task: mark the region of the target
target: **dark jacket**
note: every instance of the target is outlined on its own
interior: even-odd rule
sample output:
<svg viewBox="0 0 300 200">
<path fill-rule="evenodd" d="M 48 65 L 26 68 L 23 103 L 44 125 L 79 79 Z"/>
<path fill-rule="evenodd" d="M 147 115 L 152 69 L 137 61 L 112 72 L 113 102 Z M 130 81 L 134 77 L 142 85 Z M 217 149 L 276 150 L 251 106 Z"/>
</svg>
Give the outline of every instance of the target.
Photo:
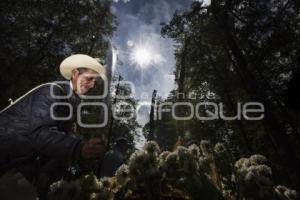
<svg viewBox="0 0 300 200">
<path fill-rule="evenodd" d="M 0 112 L 0 173 L 10 168 L 14 168 L 22 164 L 30 163 L 38 157 L 48 157 L 51 159 L 65 160 L 70 160 L 79 158 L 83 142 L 72 133 L 72 125 L 76 118 L 76 113 L 77 107 L 80 102 L 79 97 L 72 91 L 68 82 L 65 82 L 68 84 L 48 83 L 39 86 L 33 89 L 17 100 L 12 104 Z M 67 120 L 55 119 L 51 116 L 51 105 L 53 109 L 52 115 L 56 117 L 68 117 L 70 113 L 69 107 L 73 108 L 73 112 Z M 64 103 L 64 105 L 60 105 L 57 103 Z"/>
</svg>

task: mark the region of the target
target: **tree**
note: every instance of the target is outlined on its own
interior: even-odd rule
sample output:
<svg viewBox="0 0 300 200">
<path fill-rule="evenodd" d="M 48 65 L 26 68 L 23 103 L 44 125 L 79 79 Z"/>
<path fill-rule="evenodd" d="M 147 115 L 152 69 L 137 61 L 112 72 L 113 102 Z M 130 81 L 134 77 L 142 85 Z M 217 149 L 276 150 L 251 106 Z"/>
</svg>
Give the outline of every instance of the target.
<svg viewBox="0 0 300 200">
<path fill-rule="evenodd" d="M 263 103 L 265 110 L 265 116 L 263 120 L 254 122 L 246 120 L 217 120 L 208 122 L 196 120 L 190 120 L 183 130 L 189 131 L 193 138 L 197 138 L 223 141 L 229 145 L 236 156 L 249 154 L 256 152 L 268 155 L 275 166 L 275 170 L 280 171 L 279 177 L 284 177 L 285 169 L 291 170 L 293 174 L 289 177 L 296 183 L 299 176 L 297 172 L 299 161 L 299 151 L 297 147 L 299 143 L 298 126 L 295 118 L 286 107 L 283 96 L 291 75 L 299 70 L 299 60 L 296 55 L 299 50 L 299 10 L 296 3 L 292 1 L 225 1 L 213 0 L 210 6 L 204 6 L 198 2 L 193 3 L 191 10 L 180 14 L 176 12 L 169 24 L 162 26 L 162 35 L 172 38 L 176 43 L 175 55 L 177 60 L 177 65 L 175 73 L 178 86 L 177 92 L 184 92 L 184 94 L 195 93 L 198 98 L 194 99 L 189 98 L 185 101 L 195 103 L 201 101 L 208 101 L 218 103 L 223 103 L 223 114 L 233 117 L 236 112 L 235 102 L 243 102 L 254 101 Z M 266 145 L 271 148 L 266 149 Z M 184 74 L 182 71 L 184 65 Z"/>
<path fill-rule="evenodd" d="M 92 56 L 104 58 L 106 46 L 105 38 L 111 36 L 115 28 L 115 18 L 110 11 L 111 0 L 71 1 L 62 1 L 56 0 L 52 1 L 36 0 L 29 1 L 25 0 L 17 1 L 9 1 L 5 0 L 0 2 L 2 10 L 0 15 L 1 20 L 0 25 L 1 30 L 0 37 L 1 50 L 0 54 L 1 66 L 1 73 L 0 84 L 4 90 L 2 91 L 0 103 L 0 107 L 4 107 L 8 104 L 7 100 L 10 98 L 14 99 L 20 96 L 31 88 L 41 83 L 58 79 L 58 67 L 61 61 L 66 57 L 75 53 L 88 53 Z"/>
</svg>

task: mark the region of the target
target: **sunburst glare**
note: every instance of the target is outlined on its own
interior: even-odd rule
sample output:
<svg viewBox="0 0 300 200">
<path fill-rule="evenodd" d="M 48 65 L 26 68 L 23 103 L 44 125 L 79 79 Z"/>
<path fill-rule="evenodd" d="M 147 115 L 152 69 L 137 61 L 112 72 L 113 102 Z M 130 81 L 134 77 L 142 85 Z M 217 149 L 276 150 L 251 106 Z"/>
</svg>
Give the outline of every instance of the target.
<svg viewBox="0 0 300 200">
<path fill-rule="evenodd" d="M 135 63 L 141 66 L 142 67 L 146 67 L 150 65 L 153 59 L 153 55 L 150 50 L 142 47 L 139 47 L 134 49 L 131 56 L 131 60 Z"/>
</svg>

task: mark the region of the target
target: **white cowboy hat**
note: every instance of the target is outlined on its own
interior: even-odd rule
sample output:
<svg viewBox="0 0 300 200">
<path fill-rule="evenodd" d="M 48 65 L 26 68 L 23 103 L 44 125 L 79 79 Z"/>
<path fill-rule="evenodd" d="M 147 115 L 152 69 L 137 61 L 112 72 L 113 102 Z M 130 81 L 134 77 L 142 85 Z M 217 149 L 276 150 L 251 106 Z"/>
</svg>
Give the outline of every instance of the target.
<svg viewBox="0 0 300 200">
<path fill-rule="evenodd" d="M 71 78 L 72 70 L 78 68 L 84 68 L 91 69 L 95 71 L 103 78 L 107 77 L 106 76 L 106 70 L 104 66 L 99 63 L 96 59 L 91 57 L 87 55 L 81 54 L 76 54 L 66 58 L 61 62 L 60 67 L 60 72 L 63 77 L 68 80 L 72 79 Z"/>
</svg>

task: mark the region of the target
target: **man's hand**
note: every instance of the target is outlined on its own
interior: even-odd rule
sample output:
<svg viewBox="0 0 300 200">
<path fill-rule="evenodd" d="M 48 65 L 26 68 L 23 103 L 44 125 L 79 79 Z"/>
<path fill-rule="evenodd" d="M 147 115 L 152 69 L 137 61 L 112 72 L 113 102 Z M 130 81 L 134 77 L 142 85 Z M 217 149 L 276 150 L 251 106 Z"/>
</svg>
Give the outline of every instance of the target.
<svg viewBox="0 0 300 200">
<path fill-rule="evenodd" d="M 105 141 L 100 138 L 92 138 L 87 142 L 86 142 L 82 148 L 81 153 L 82 157 L 85 159 L 97 159 L 102 158 L 105 152 L 106 146 Z"/>
</svg>

